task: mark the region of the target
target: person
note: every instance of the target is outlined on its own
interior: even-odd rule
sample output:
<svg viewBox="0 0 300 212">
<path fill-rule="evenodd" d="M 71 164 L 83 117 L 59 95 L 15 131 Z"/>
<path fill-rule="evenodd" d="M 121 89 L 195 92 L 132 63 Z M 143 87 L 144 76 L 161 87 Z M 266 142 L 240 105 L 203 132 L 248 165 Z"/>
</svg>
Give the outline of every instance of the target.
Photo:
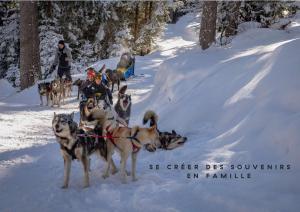
<svg viewBox="0 0 300 212">
<path fill-rule="evenodd" d="M 81 100 L 79 105 L 80 111 L 83 111 L 83 108 L 87 100 L 87 98 L 93 97 L 93 92 L 91 88 L 94 82 L 94 81 L 96 74 L 95 70 L 92 68 L 88 68 L 87 71 L 87 78 L 84 83 L 83 82 L 79 89 L 82 91 L 83 95 L 81 96 Z"/>
<path fill-rule="evenodd" d="M 94 91 L 95 96 L 100 98 L 101 99 L 105 99 L 106 95 L 107 96 L 110 104 L 112 105 L 113 103 L 113 99 L 112 94 L 109 88 L 104 84 L 102 80 L 103 75 L 100 71 L 95 78 L 94 87 L 95 88 Z"/>
<path fill-rule="evenodd" d="M 71 72 L 71 65 L 72 59 L 71 50 L 66 46 L 64 41 L 62 40 L 61 39 L 58 43 L 58 48 L 56 52 L 54 62 L 50 69 L 49 75 L 50 74 L 55 70 L 55 69 L 58 64 L 57 76 L 58 75 L 61 80 L 64 74 L 65 75 L 67 80 L 72 81 L 71 75 L 70 70 Z"/>
<path fill-rule="evenodd" d="M 96 73 L 94 69 L 92 68 L 88 68 L 87 71 L 87 78 L 85 82 L 80 86 L 80 88 L 83 94 L 85 99 L 92 97 L 93 97 L 94 94 L 93 89 L 92 87 L 96 76 Z"/>
</svg>

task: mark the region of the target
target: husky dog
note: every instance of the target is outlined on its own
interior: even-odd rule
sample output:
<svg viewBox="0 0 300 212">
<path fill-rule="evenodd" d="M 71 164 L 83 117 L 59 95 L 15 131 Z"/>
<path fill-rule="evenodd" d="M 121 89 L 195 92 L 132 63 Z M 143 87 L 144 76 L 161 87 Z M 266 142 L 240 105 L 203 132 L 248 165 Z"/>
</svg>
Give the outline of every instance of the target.
<svg viewBox="0 0 300 212">
<path fill-rule="evenodd" d="M 157 148 L 159 148 L 167 150 L 171 150 L 183 145 L 187 140 L 187 138 L 185 137 L 183 137 L 175 132 L 175 130 L 172 130 L 172 132 L 162 132 L 158 130 L 159 134 L 159 143 L 157 143 L 156 147 L 150 146 L 146 146 L 146 149 L 151 152 Z M 150 127 L 153 126 L 157 126 L 157 122 L 158 118 L 153 111 L 147 111 L 145 115 L 143 120 L 143 124 L 146 124 L 150 119 Z"/>
<path fill-rule="evenodd" d="M 118 92 L 119 90 L 121 75 L 121 74 L 115 70 L 107 69 L 105 72 L 109 79 L 109 80 L 112 84 L 111 93 L 113 93 L 114 89 L 114 84 L 117 84 L 118 88 Z"/>
<path fill-rule="evenodd" d="M 43 96 L 46 96 L 47 105 L 49 106 L 49 104 L 51 89 L 50 82 L 42 82 L 44 83 L 39 83 L 38 86 L 38 90 L 40 97 L 40 101 L 41 101 L 40 105 L 43 105 Z"/>
<path fill-rule="evenodd" d="M 53 80 L 51 83 L 51 94 L 52 106 L 57 105 L 58 105 L 59 108 L 60 106 L 61 101 L 62 99 L 64 104 L 64 88 L 63 84 L 60 79 L 56 78 L 58 79 Z"/>
<path fill-rule="evenodd" d="M 156 125 L 151 126 L 153 127 L 147 128 L 141 128 L 137 126 L 132 128 L 124 127 L 118 127 L 114 128 L 110 133 L 108 130 L 107 135 L 111 135 L 111 138 L 107 138 L 107 154 L 108 164 L 106 168 L 105 172 L 103 176 L 108 178 L 109 174 L 109 169 L 111 164 L 113 152 L 116 148 L 120 154 L 121 158 L 121 172 L 122 182 L 126 184 L 126 165 L 129 155 L 131 155 L 132 161 L 131 173 L 133 182 L 137 180 L 136 175 L 136 169 L 137 155 L 142 146 L 149 145 L 149 148 L 156 145 L 159 141 L 159 134 L 157 130 Z"/>
<path fill-rule="evenodd" d="M 175 130 L 172 130 L 172 132 L 160 132 L 159 130 L 159 137 L 160 145 L 157 146 L 157 148 L 159 148 L 167 150 L 171 150 L 181 146 L 187 141 L 187 137 L 182 137 L 181 135 L 177 134 Z"/>
<path fill-rule="evenodd" d="M 94 98 L 89 98 L 85 101 L 80 102 L 80 120 L 79 125 L 80 127 L 84 125 L 88 121 L 88 117 L 85 112 L 85 111 L 89 111 L 96 107 L 96 102 Z M 86 110 L 84 109 L 86 106 Z"/>
<path fill-rule="evenodd" d="M 125 93 L 127 89 L 127 85 L 124 86 L 123 85 L 119 91 L 118 96 L 118 100 L 115 106 L 115 110 L 119 117 L 126 121 L 128 127 L 131 111 L 131 96 Z"/>
<path fill-rule="evenodd" d="M 78 90 L 77 95 L 77 99 L 79 99 L 79 97 L 82 92 L 81 87 L 84 81 L 80 79 L 78 79 L 72 84 L 78 87 L 78 88 L 77 92 Z"/>
<path fill-rule="evenodd" d="M 64 97 L 71 97 L 72 89 L 72 81 L 71 81 L 68 79 L 63 79 L 64 94 Z"/>
<path fill-rule="evenodd" d="M 111 107 L 108 100 L 106 99 L 99 99 L 93 98 L 89 98 L 85 101 L 81 102 L 80 107 L 80 126 L 82 126 L 85 124 L 89 124 L 89 121 L 90 122 L 93 122 L 94 120 L 93 118 L 89 118 L 90 111 L 91 111 L 96 108 L 101 110 L 109 112 L 111 108 Z M 111 117 L 115 117 L 117 115 L 113 114 L 112 113 Z"/>
<path fill-rule="evenodd" d="M 99 113 L 101 118 L 103 114 L 105 114 L 106 120 L 105 124 L 102 126 L 104 132 L 110 131 L 115 128 L 119 126 L 119 123 L 126 126 L 126 121 L 121 118 L 118 115 L 115 111 L 113 107 L 108 103 L 108 100 L 98 100 L 97 104 L 93 104 L 92 105 L 93 101 L 88 99 L 87 104 L 84 105 L 83 109 L 83 113 L 85 117 L 86 122 L 94 125 L 95 121 L 97 121 L 99 114 L 98 116 Z M 90 107 L 88 106 L 91 105 Z"/>
<path fill-rule="evenodd" d="M 62 156 L 64 160 L 64 182 L 62 188 L 67 188 L 69 184 L 69 180 L 71 165 L 72 160 L 76 159 L 82 162 L 84 173 L 84 187 L 89 187 L 89 156 L 94 153 L 96 153 L 102 157 L 106 162 L 107 158 L 107 146 L 105 140 L 102 138 L 96 138 L 83 131 L 79 131 L 77 127 L 77 123 L 73 121 L 74 113 L 68 114 L 58 114 L 54 113 L 54 116 L 52 122 L 52 128 L 57 140 L 60 145 L 61 151 Z M 103 130 L 100 127 L 96 127 L 92 133 L 92 134 L 101 135 Z M 112 165 L 112 174 L 116 173 L 117 170 L 113 161 L 110 161 L 110 165 Z M 97 126 L 101 125 L 104 120 L 105 122 L 105 117 L 102 117 L 102 119 L 98 119 L 99 123 Z"/>
</svg>

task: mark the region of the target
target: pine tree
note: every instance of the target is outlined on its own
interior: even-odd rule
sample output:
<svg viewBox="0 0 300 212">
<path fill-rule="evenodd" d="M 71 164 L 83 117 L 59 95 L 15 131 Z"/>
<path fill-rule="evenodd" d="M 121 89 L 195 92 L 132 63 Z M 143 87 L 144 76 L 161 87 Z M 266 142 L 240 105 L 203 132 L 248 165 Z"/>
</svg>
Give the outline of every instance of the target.
<svg viewBox="0 0 300 212">
<path fill-rule="evenodd" d="M 31 86 L 41 77 L 40 66 L 39 44 L 38 25 L 38 14 L 37 3 L 28 1 L 29 2 L 23 1 L 20 4 L 20 71 L 21 89 L 27 88 Z"/>
<path fill-rule="evenodd" d="M 232 2 L 228 2 L 229 14 L 227 17 L 227 20 L 226 20 L 228 23 L 225 29 L 225 36 L 227 37 L 235 35 L 237 32 L 239 17 L 239 10 L 241 3 L 241 1 L 236 1 Z"/>
<path fill-rule="evenodd" d="M 205 1 L 203 4 L 203 8 L 201 20 L 200 34 L 199 37 L 200 45 L 203 50 L 207 49 L 215 40 L 216 30 L 217 7 L 217 2 L 215 1 Z"/>
</svg>

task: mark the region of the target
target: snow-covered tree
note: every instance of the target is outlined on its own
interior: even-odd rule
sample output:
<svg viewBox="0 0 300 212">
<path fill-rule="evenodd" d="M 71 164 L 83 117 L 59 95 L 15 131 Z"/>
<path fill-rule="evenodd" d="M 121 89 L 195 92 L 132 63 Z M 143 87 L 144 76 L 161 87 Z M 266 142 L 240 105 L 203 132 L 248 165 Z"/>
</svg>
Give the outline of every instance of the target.
<svg viewBox="0 0 300 212">
<path fill-rule="evenodd" d="M 15 86 L 20 86 L 19 69 L 19 53 L 20 49 L 19 44 L 19 12 L 17 8 L 17 2 L 0 2 L 0 78 L 5 78 Z"/>
</svg>

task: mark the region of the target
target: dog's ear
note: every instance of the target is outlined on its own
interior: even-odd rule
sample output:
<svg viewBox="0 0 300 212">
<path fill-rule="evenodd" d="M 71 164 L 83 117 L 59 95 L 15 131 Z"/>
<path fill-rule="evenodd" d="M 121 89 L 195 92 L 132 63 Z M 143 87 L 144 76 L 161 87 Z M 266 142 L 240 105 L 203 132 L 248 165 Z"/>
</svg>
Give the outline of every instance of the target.
<svg viewBox="0 0 300 212">
<path fill-rule="evenodd" d="M 175 130 L 172 130 L 172 134 L 174 135 L 178 135 L 177 134 Z"/>
</svg>

